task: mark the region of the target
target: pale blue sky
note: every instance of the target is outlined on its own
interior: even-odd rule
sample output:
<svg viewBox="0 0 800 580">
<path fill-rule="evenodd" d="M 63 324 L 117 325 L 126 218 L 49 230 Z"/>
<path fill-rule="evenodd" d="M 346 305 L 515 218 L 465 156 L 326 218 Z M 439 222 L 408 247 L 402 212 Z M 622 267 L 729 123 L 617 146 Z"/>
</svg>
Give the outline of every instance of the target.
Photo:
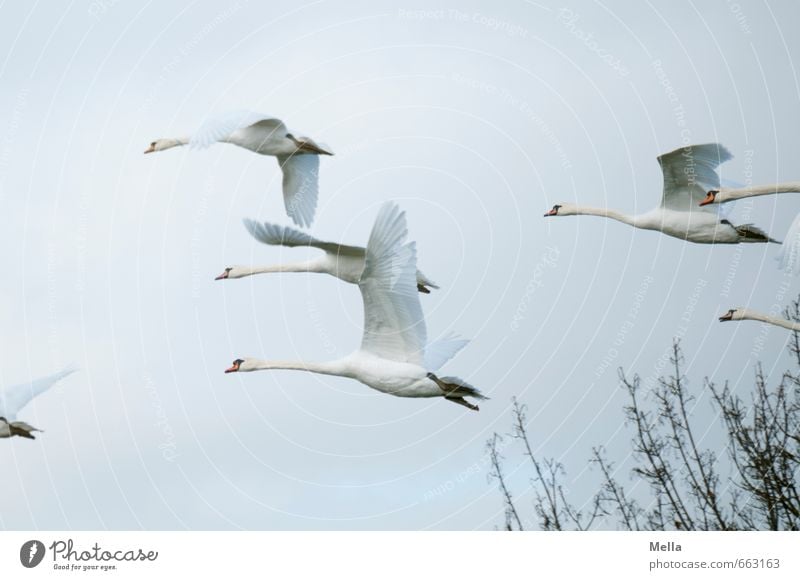
<svg viewBox="0 0 800 580">
<path fill-rule="evenodd" d="M 798 83 L 792 55 L 800 54 L 800 41 L 790 28 L 799 15 L 794 2 L 599 3 L 465 2 L 457 7 L 389 2 L 235 3 L 99 1 L 0 5 L 0 258 L 1 384 L 13 384 L 74 362 L 81 370 L 25 410 L 21 416 L 46 430 L 37 441 L 0 441 L 0 528 L 223 529 L 489 529 L 503 522 L 501 498 L 488 482 L 483 442 L 495 431 L 509 431 L 511 396 L 528 404 L 536 451 L 566 463 L 573 498 L 588 498 L 599 478 L 586 467 L 592 445 L 605 444 L 627 480 L 628 434 L 621 426 L 624 395 L 615 378 L 617 365 L 654 377 L 673 336 L 681 336 L 709 445 L 723 454 L 709 402 L 700 392 L 704 375 L 749 389 L 757 357 L 776 378 L 788 364 L 785 332 L 748 323 L 721 325 L 715 319 L 727 307 L 745 305 L 768 311 L 800 292 L 800 280 L 785 277 L 774 267 L 775 246 L 703 247 L 591 217 L 543 220 L 542 213 L 561 200 L 642 212 L 658 204 L 662 182 L 655 156 L 690 142 L 722 141 L 736 157 L 722 168 L 729 179 L 762 183 L 799 178 Z M 232 147 L 141 154 L 153 138 L 187 135 L 212 111 L 243 107 L 278 116 L 290 127 L 329 144 L 338 154 L 322 160 L 320 205 L 312 232 L 321 238 L 363 245 L 380 203 L 394 198 L 406 210 L 421 269 L 443 288 L 422 298 L 431 338 L 452 330 L 474 340 L 444 371 L 467 379 L 492 397 L 477 414 L 440 400 L 407 400 L 381 395 L 354 381 L 286 372 L 225 376 L 222 371 L 238 356 L 323 359 L 344 355 L 360 342 L 361 308 L 357 289 L 328 277 L 291 275 L 213 282 L 226 265 L 288 261 L 306 253 L 258 246 L 240 224 L 244 216 L 285 223 L 276 162 Z M 733 220 L 751 221 L 781 239 L 800 207 L 800 199 L 790 196 L 738 204 Z M 517 449 L 505 450 L 515 493 L 529 485 Z"/>
</svg>

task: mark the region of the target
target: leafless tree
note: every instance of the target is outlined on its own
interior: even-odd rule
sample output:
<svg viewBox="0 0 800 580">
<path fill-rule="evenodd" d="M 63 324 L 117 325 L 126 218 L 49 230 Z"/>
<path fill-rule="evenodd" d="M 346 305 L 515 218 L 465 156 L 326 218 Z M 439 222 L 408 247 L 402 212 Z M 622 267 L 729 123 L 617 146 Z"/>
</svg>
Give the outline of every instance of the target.
<svg viewBox="0 0 800 580">
<path fill-rule="evenodd" d="M 620 368 L 619 379 L 629 398 L 623 413 L 632 432 L 633 477 L 647 484 L 647 497 L 635 499 L 615 477 L 615 469 L 602 447 L 593 447 L 591 461 L 601 476 L 599 489 L 581 510 L 568 500 L 563 485 L 564 468 L 556 459 L 536 458 L 530 440 L 525 406 L 514 400 L 512 437 L 518 439 L 531 468 L 531 484 L 534 490 L 533 511 L 539 527 L 544 530 L 589 529 L 602 526 L 633 530 L 800 530 L 800 498 L 797 477 L 800 466 L 800 333 L 794 332 L 789 347 L 799 369 L 784 373 L 776 387 L 770 388 L 759 363 L 755 369 L 755 386 L 748 400 L 744 400 L 726 384 L 720 387 L 707 378 L 702 382 L 725 429 L 727 460 L 700 446 L 691 417 L 696 401 L 682 372 L 683 358 L 679 342 L 674 340 L 670 357 L 671 375 L 661 378 L 647 394 L 637 374 L 630 378 Z M 506 530 L 523 529 L 524 517 L 513 495 L 496 445 L 503 439 L 497 434 L 487 443 L 492 459 L 492 475 L 502 492 L 506 511 Z M 800 321 L 800 297 L 784 313 L 788 319 Z"/>
</svg>

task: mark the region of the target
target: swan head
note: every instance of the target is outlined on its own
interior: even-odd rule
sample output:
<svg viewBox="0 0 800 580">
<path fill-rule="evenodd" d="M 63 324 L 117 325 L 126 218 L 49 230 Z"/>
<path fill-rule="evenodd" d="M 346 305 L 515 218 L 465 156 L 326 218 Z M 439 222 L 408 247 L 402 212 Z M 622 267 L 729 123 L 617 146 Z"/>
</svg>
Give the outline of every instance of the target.
<svg viewBox="0 0 800 580">
<path fill-rule="evenodd" d="M 244 359 L 238 358 L 233 361 L 231 367 L 230 367 L 224 371 L 226 374 L 236 372 L 245 372 L 254 369 L 250 368 L 247 368 L 247 361 Z"/>
<path fill-rule="evenodd" d="M 235 266 L 231 267 L 226 267 L 222 273 L 214 279 L 216 280 L 235 279 L 241 278 L 247 276 L 251 273 L 249 269 L 245 267 L 241 266 Z"/>
<path fill-rule="evenodd" d="M 716 201 L 717 194 L 719 194 L 719 190 L 709 190 L 706 197 L 699 205 L 703 206 L 711 204 L 714 204 Z"/>
<path fill-rule="evenodd" d="M 544 214 L 544 217 L 574 215 L 578 215 L 578 207 L 572 204 L 560 203 L 554 205 L 548 212 Z"/>
<path fill-rule="evenodd" d="M 143 152 L 146 154 L 154 152 L 162 151 L 168 149 L 178 146 L 182 144 L 180 140 L 176 139 L 157 139 L 149 144 L 148 148 Z"/>
<path fill-rule="evenodd" d="M 726 313 L 719 317 L 719 322 L 730 321 L 736 321 L 743 320 L 747 318 L 747 309 L 743 308 L 731 308 Z"/>
</svg>

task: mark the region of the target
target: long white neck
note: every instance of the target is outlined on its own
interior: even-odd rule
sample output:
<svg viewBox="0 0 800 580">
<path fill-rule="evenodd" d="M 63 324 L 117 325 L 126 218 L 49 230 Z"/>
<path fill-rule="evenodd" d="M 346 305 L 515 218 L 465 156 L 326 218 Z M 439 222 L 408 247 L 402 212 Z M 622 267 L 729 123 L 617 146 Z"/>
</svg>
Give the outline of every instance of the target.
<svg viewBox="0 0 800 580">
<path fill-rule="evenodd" d="M 795 331 L 800 331 L 800 323 L 793 322 L 783 318 L 769 315 L 754 311 L 749 311 L 744 314 L 742 318 L 765 322 L 771 324 Z"/>
<path fill-rule="evenodd" d="M 320 261 L 316 260 L 266 266 L 240 267 L 236 268 L 241 272 L 237 277 L 243 277 L 260 274 L 275 273 L 298 272 L 317 272 L 319 273 L 327 271 L 322 268 Z"/>
<path fill-rule="evenodd" d="M 341 360 L 322 362 L 290 361 L 270 360 L 256 360 L 254 361 L 249 361 L 250 370 L 296 370 L 328 375 L 342 376 L 346 376 L 346 366 Z"/>
<path fill-rule="evenodd" d="M 584 206 L 579 206 L 575 209 L 578 215 L 591 215 L 613 219 L 620 222 L 637 227 L 639 227 L 635 216 L 630 216 L 615 210 L 603 208 L 596 208 Z"/>
<path fill-rule="evenodd" d="M 776 184 L 757 186 L 750 186 L 742 188 L 727 188 L 721 189 L 715 198 L 716 203 L 720 203 L 744 198 L 784 193 L 800 192 L 800 182 L 787 182 Z"/>
</svg>

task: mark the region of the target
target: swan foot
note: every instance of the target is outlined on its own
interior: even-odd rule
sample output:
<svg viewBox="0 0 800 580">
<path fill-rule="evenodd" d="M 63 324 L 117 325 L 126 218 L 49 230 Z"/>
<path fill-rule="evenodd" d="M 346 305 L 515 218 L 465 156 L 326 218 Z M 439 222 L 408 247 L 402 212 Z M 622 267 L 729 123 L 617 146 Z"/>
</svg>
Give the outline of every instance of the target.
<svg viewBox="0 0 800 580">
<path fill-rule="evenodd" d="M 430 289 L 428 289 L 425 285 L 418 283 L 417 288 L 420 293 L 429 294 L 430 294 Z"/>
<path fill-rule="evenodd" d="M 770 238 L 765 232 L 751 224 L 745 224 L 737 226 L 724 218 L 720 223 L 727 225 L 729 225 L 735 229 L 739 236 L 747 240 L 751 240 L 756 242 L 781 243 L 777 240 Z"/>
<path fill-rule="evenodd" d="M 447 400 L 466 407 L 471 410 L 475 411 L 479 411 L 479 406 L 472 404 L 467 401 L 462 397 L 453 397 L 445 396 L 446 401 Z"/>
<path fill-rule="evenodd" d="M 445 399 L 468 408 L 475 411 L 479 411 L 479 407 L 466 401 L 463 397 L 464 395 L 481 397 L 479 393 L 473 388 L 466 385 L 461 385 L 447 382 L 442 380 L 433 373 L 428 373 L 427 377 L 435 383 L 443 391 Z"/>
</svg>

